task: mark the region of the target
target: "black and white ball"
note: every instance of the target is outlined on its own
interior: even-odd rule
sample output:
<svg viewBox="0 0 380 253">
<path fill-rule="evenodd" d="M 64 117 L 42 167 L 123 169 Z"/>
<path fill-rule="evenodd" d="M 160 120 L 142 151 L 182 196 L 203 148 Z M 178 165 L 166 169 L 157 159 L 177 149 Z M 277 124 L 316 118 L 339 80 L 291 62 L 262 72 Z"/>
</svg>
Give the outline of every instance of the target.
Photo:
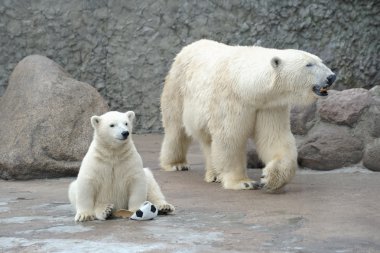
<svg viewBox="0 0 380 253">
<path fill-rule="evenodd" d="M 158 216 L 158 209 L 150 202 L 149 201 L 145 201 L 136 212 L 132 215 L 130 219 L 135 220 L 150 220 Z"/>
</svg>

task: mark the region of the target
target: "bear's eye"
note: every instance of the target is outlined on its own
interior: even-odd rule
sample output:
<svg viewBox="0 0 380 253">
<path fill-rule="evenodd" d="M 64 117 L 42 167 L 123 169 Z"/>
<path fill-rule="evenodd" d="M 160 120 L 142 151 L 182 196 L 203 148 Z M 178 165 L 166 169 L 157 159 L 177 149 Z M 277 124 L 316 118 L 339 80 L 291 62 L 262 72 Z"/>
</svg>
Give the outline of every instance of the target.
<svg viewBox="0 0 380 253">
<path fill-rule="evenodd" d="M 307 65 L 306 63 L 306 67 L 312 67 L 314 65 L 312 63 L 308 63 Z"/>
<path fill-rule="evenodd" d="M 115 126 L 114 124 L 110 124 L 110 126 L 111 128 Z"/>
<path fill-rule="evenodd" d="M 128 126 L 128 123 L 125 123 L 126 126 Z"/>
</svg>

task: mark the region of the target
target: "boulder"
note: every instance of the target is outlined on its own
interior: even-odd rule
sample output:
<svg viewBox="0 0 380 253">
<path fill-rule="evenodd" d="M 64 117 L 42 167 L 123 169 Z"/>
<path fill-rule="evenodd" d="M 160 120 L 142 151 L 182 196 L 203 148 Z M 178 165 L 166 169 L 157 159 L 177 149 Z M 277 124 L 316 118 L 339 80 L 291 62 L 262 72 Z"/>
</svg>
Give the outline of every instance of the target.
<svg viewBox="0 0 380 253">
<path fill-rule="evenodd" d="M 58 65 L 44 56 L 34 55 L 25 58 L 17 64 L 10 78 L 8 87 L 0 102 L 0 179 L 21 179 L 48 178 L 66 176 L 76 176 L 82 159 L 87 150 L 92 138 L 92 130 L 90 122 L 90 117 L 95 114 L 101 114 L 109 110 L 106 103 L 94 88 L 88 84 L 75 80 Z"/>
<path fill-rule="evenodd" d="M 352 135 L 347 127 L 344 127 L 327 124 L 319 124 L 318 127 L 313 128 L 298 149 L 299 154 L 298 158 L 300 166 L 318 170 L 330 170 L 356 164 L 360 162 L 363 156 L 363 150 L 364 146 L 362 140 Z"/>
<path fill-rule="evenodd" d="M 305 135 L 313 125 L 315 122 L 316 107 L 316 103 L 314 103 L 303 108 L 302 106 L 292 108 L 291 113 L 291 130 L 293 134 L 300 135 Z"/>
<path fill-rule="evenodd" d="M 355 124 L 363 111 L 368 108 L 371 102 L 371 95 L 369 91 L 361 88 L 352 89 L 341 91 L 330 91 L 329 95 L 326 99 L 322 99 L 318 100 L 318 111 L 319 115 L 322 119 L 326 121 L 334 124 L 347 125 L 351 127 Z"/>
<path fill-rule="evenodd" d="M 363 159 L 363 165 L 367 168 L 374 171 L 380 171 L 380 137 L 379 139 L 375 139 L 372 143 L 368 144 L 365 150 L 364 156 Z"/>
</svg>

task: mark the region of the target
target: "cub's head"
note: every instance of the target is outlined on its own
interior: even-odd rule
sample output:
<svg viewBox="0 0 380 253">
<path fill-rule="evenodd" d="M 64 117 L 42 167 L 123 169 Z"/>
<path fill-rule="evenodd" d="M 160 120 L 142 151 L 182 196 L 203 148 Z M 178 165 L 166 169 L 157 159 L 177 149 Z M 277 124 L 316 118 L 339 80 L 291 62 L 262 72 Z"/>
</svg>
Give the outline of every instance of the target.
<svg viewBox="0 0 380 253">
<path fill-rule="evenodd" d="M 111 111 L 99 116 L 91 116 L 91 123 L 95 131 L 94 137 L 106 144 L 113 146 L 118 145 L 125 143 L 130 139 L 130 135 L 132 132 L 132 125 L 135 114 L 132 110 L 125 113 L 115 111 Z"/>
<path fill-rule="evenodd" d="M 276 88 L 284 92 L 290 92 L 291 98 L 295 100 L 294 104 L 307 104 L 313 102 L 318 98 L 328 96 L 328 90 L 334 82 L 337 76 L 324 64 L 320 58 L 312 54 L 299 50 L 288 49 L 286 50 L 279 50 L 278 56 L 274 56 L 271 60 L 272 67 L 275 72 L 276 80 L 275 84 Z"/>
</svg>

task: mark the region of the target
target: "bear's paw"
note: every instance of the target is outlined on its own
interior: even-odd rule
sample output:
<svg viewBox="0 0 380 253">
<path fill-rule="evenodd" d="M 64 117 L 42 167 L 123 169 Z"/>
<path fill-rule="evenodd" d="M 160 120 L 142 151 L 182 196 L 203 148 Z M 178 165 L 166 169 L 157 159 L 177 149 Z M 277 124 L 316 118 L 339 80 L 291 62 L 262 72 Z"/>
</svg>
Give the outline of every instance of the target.
<svg viewBox="0 0 380 253">
<path fill-rule="evenodd" d="M 261 184 L 255 181 L 243 180 L 241 181 L 223 181 L 223 186 L 225 189 L 240 190 L 254 190 L 261 189 Z"/>
<path fill-rule="evenodd" d="M 91 221 L 95 219 L 95 214 L 92 212 L 78 212 L 75 217 L 75 221 L 78 222 L 80 222 Z"/>
<path fill-rule="evenodd" d="M 160 214 L 166 214 L 171 213 L 175 211 L 175 207 L 172 205 L 166 202 L 159 204 L 157 204 L 158 212 Z"/>
<path fill-rule="evenodd" d="M 105 220 L 111 216 L 114 206 L 113 204 L 105 204 L 107 205 L 100 206 L 96 208 L 96 218 L 99 220 Z"/>
<path fill-rule="evenodd" d="M 167 170 L 165 167 L 165 170 L 170 171 L 187 171 L 191 168 L 190 167 L 188 164 L 184 163 L 180 163 L 178 164 L 174 164 L 170 166 L 168 166 Z"/>
<path fill-rule="evenodd" d="M 272 193 L 278 192 L 285 186 L 287 182 L 286 177 L 279 169 L 275 168 L 265 168 L 261 177 L 260 186 L 260 187 L 268 192 L 274 192 Z"/>
</svg>

